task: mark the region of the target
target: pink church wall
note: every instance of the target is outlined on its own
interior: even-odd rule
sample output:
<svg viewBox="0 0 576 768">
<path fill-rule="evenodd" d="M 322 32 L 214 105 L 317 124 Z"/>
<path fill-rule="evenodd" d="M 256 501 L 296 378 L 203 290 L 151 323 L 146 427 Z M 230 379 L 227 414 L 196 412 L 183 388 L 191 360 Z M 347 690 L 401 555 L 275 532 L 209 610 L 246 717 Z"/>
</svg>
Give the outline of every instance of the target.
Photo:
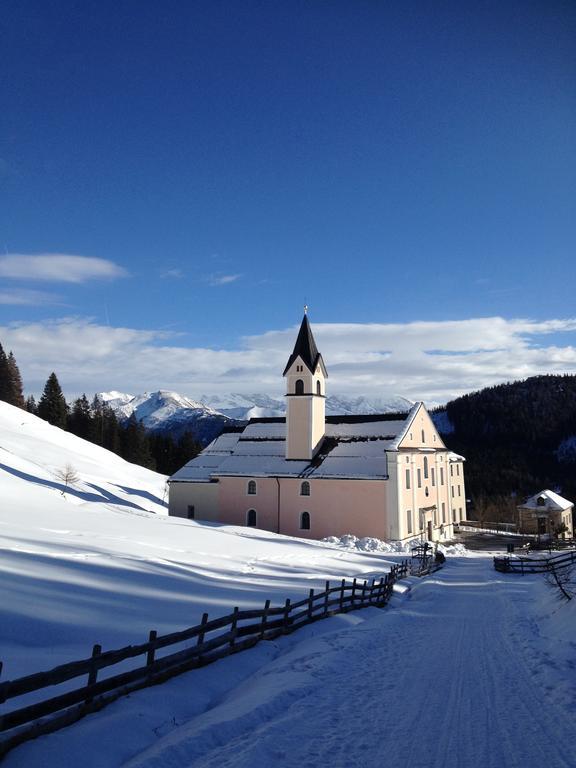
<svg viewBox="0 0 576 768">
<path fill-rule="evenodd" d="M 280 533 L 317 539 L 348 534 L 386 538 L 390 535 L 386 505 L 386 481 L 346 480 L 310 480 L 311 496 L 302 496 L 300 492 L 302 479 L 280 478 Z M 248 496 L 246 492 L 248 478 L 220 477 L 220 522 L 245 526 L 247 510 L 253 508 L 257 513 L 257 528 L 278 532 L 278 481 L 274 478 L 254 478 L 257 484 L 257 494 Z M 310 530 L 300 529 L 301 513 L 305 511 L 309 512 L 311 523 Z"/>
</svg>

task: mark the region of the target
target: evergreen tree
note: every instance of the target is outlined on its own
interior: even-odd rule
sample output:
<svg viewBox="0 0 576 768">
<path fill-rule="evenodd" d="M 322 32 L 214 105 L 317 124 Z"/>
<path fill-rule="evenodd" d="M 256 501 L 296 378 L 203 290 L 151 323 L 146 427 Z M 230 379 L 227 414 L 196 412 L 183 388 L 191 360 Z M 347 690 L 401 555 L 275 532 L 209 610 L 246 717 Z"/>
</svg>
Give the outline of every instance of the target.
<svg viewBox="0 0 576 768">
<path fill-rule="evenodd" d="M 175 453 L 175 465 L 170 473 L 172 474 L 198 455 L 201 452 L 202 448 L 201 444 L 197 441 L 191 431 L 185 431 L 178 441 Z"/>
<path fill-rule="evenodd" d="M 83 396 L 74 401 L 68 422 L 69 431 L 82 438 L 94 442 L 95 428 L 95 420 L 91 411 L 90 405 L 85 394 L 81 395 Z"/>
<path fill-rule="evenodd" d="M 23 393 L 23 389 L 22 380 L 19 369 L 12 351 L 10 351 L 7 360 L 7 365 L 10 387 L 10 395 L 11 399 L 7 401 L 19 408 L 26 409 Z"/>
<path fill-rule="evenodd" d="M 10 385 L 11 378 L 8 363 L 8 359 L 0 343 L 0 400 L 6 402 L 10 402 L 11 394 L 11 383 Z"/>
<path fill-rule="evenodd" d="M 116 415 L 110 406 L 102 401 L 98 395 L 94 395 L 91 405 L 91 410 L 93 422 L 93 434 L 92 441 L 113 452 L 120 455 L 119 425 Z"/>
<path fill-rule="evenodd" d="M 35 399 L 33 395 L 30 395 L 27 399 L 25 405 L 26 410 L 30 413 L 37 415 L 38 408 Z"/>
<path fill-rule="evenodd" d="M 122 428 L 120 434 L 120 455 L 127 461 L 152 469 L 156 468 L 155 462 L 150 452 L 150 448 L 149 439 L 145 428 L 141 422 L 132 414 Z"/>
<path fill-rule="evenodd" d="M 42 418 L 55 426 L 65 429 L 67 423 L 68 407 L 55 373 L 53 371 L 48 378 L 38 405 L 38 415 Z"/>
</svg>

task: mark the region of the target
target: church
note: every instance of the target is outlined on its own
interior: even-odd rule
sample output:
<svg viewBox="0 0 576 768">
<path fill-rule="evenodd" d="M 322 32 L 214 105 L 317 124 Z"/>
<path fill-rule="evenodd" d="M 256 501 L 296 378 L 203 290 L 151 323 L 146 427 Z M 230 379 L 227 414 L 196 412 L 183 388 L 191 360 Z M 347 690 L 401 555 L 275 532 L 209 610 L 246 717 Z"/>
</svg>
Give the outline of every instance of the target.
<svg viewBox="0 0 576 768">
<path fill-rule="evenodd" d="M 169 515 L 197 520 L 260 528 L 269 531 L 315 539 L 350 534 L 387 540 L 406 540 L 422 536 L 433 542 L 452 539 L 455 524 L 466 518 L 463 457 L 448 451 L 423 403 L 415 403 L 408 413 L 361 416 L 325 416 L 327 370 L 305 313 L 292 353 L 285 367 L 287 409 L 285 418 L 253 418 L 246 426 L 228 428 L 198 455 L 169 479 Z"/>
</svg>

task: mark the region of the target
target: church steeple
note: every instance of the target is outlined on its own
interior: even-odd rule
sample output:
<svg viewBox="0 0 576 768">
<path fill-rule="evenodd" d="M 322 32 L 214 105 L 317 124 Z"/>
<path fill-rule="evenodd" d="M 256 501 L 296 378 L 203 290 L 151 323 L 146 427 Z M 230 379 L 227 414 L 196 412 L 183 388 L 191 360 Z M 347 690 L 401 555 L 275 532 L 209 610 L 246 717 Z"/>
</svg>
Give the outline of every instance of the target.
<svg viewBox="0 0 576 768">
<path fill-rule="evenodd" d="M 322 357 L 317 348 L 308 319 L 305 312 L 293 351 L 289 358 L 283 374 L 287 380 L 286 459 L 311 460 L 320 446 L 325 433 L 325 381 L 328 375 Z"/>
</svg>

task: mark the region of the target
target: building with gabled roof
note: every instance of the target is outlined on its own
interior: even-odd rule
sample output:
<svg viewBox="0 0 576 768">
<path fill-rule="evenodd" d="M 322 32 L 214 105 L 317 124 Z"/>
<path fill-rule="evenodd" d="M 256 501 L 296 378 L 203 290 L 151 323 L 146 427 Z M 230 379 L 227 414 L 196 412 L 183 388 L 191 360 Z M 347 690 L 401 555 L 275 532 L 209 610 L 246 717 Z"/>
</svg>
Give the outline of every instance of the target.
<svg viewBox="0 0 576 768">
<path fill-rule="evenodd" d="M 453 536 L 453 525 L 466 517 L 463 458 L 448 451 L 423 403 L 417 403 L 406 413 L 359 416 L 325 416 L 325 387 L 328 374 L 305 313 L 293 351 L 285 368 L 287 407 L 286 418 L 255 418 L 245 426 L 226 429 L 208 447 L 170 478 L 170 514 L 194 519 L 253 526 L 290 535 L 320 538 L 349 534 L 401 541 L 422 535 L 431 540 L 445 540 Z"/>
<path fill-rule="evenodd" d="M 523 503 L 517 507 L 519 518 L 519 531 L 523 533 L 540 535 L 553 536 L 562 531 L 570 539 L 573 535 L 573 503 L 553 491 L 546 489 L 530 497 Z"/>
</svg>

